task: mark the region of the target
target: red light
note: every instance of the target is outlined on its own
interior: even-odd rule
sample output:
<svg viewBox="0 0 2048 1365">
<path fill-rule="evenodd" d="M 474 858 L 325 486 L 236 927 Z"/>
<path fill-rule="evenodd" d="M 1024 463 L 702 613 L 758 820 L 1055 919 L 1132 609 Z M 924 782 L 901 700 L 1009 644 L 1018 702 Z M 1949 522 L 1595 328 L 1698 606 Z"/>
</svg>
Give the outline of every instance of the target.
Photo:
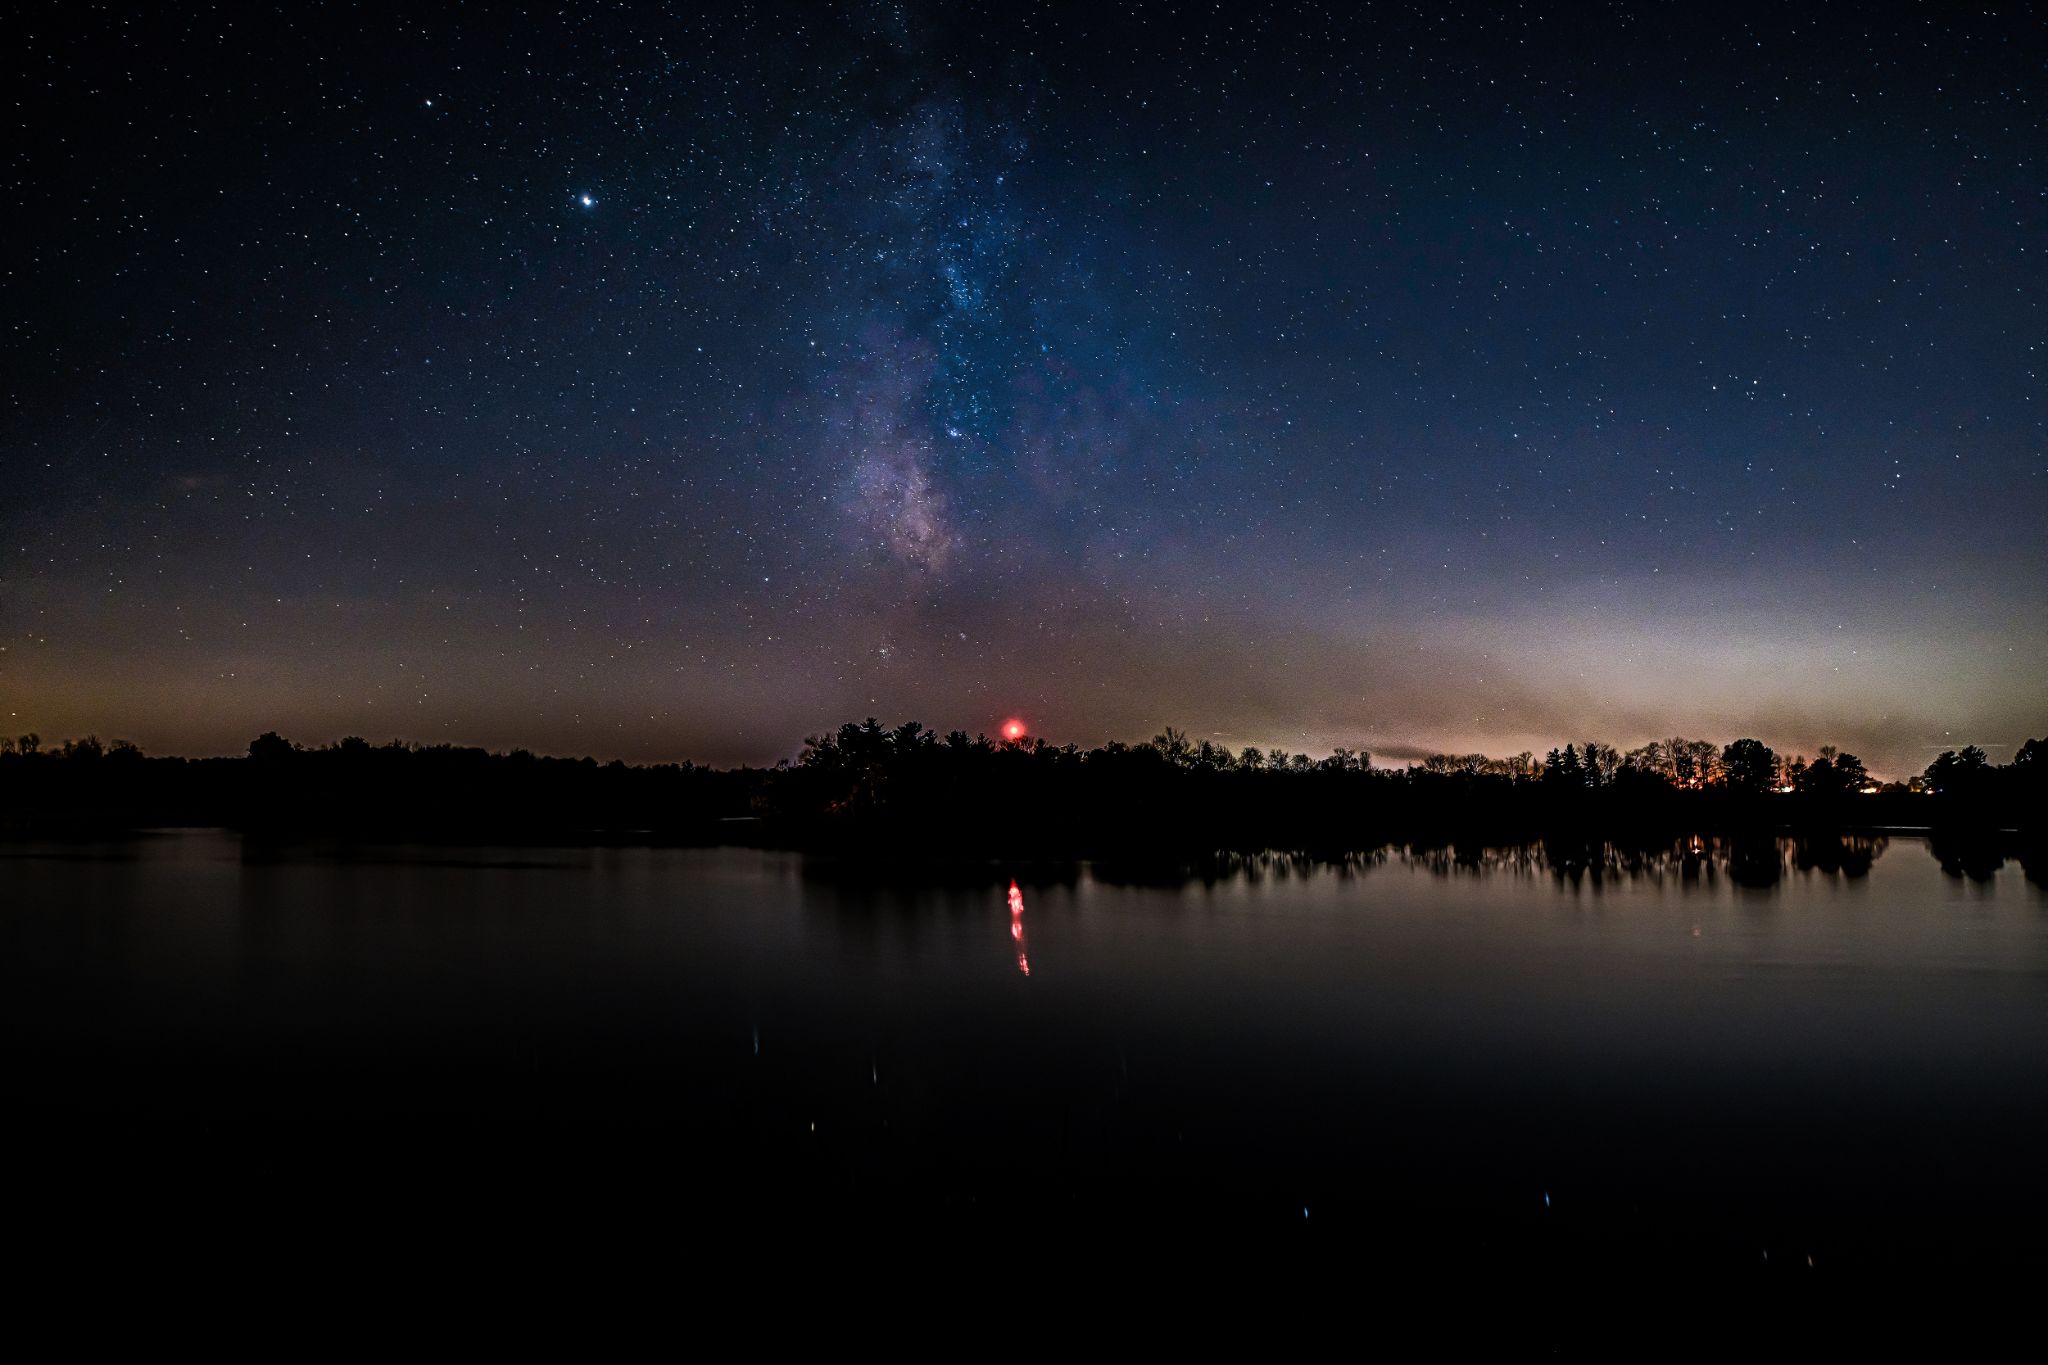
<svg viewBox="0 0 2048 1365">
<path fill-rule="evenodd" d="M 1001 731 L 1005 739 L 1014 742 L 1022 739 L 1028 731 L 1022 721 L 1017 719 L 1010 719 L 1003 724 Z"/>
<path fill-rule="evenodd" d="M 1024 928 L 1022 918 L 1024 907 L 1022 892 L 1013 878 L 1008 891 L 1008 903 L 1012 916 L 1012 936 L 1017 946 L 1017 964 L 1021 974 L 1029 978 L 1030 974 Z"/>
</svg>

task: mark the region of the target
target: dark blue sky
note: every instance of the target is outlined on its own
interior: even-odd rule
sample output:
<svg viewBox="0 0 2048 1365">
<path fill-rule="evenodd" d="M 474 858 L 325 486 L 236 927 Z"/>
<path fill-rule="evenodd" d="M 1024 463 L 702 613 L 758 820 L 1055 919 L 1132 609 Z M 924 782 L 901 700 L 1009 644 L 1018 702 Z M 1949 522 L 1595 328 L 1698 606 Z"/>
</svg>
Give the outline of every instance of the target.
<svg viewBox="0 0 2048 1365">
<path fill-rule="evenodd" d="M 55 7 L 14 24 L 13 252 L 4 278 L 0 706 L 9 732 L 122 734 L 158 751 L 233 751 L 260 728 L 315 742 L 351 732 L 650 758 L 771 759 L 849 715 L 990 730 L 1014 713 L 1054 740 L 1141 739 L 1167 723 L 1238 745 L 1363 745 L 1379 756 L 1751 733 L 1795 752 L 1835 741 L 1891 773 L 1970 741 L 1999 758 L 2048 723 L 2043 397 L 2043 25 L 2028 13 L 1825 6 L 1529 9 L 1037 6 L 703 7 L 226 9 L 127 16 Z"/>
</svg>

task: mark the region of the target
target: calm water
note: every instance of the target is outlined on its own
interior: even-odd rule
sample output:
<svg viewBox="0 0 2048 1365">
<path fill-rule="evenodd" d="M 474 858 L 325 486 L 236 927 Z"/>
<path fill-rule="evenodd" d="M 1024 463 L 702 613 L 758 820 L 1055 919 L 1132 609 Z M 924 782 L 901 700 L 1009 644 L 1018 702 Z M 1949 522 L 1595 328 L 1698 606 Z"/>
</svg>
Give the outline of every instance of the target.
<svg viewBox="0 0 2048 1365">
<path fill-rule="evenodd" d="M 1912 836 L 1839 845 L 1681 846 L 1656 857 L 1557 861 L 1536 850 L 1380 857 L 1337 868 L 1267 858 L 1189 879 L 1095 868 L 991 868 L 944 885 L 875 884 L 794 855 L 746 850 L 388 848 L 328 858 L 257 849 L 230 835 L 193 832 L 103 846 L 0 846 L 10 1106 L 60 1189 L 90 1169 L 92 1198 L 256 1209 L 263 1201 L 415 1197 L 574 1202 L 593 1190 L 730 1221 L 1238 1227 L 1287 1236 L 1343 1227 L 1471 1236 L 1511 1257 L 1559 1236 L 1594 1258 L 1648 1245 L 1698 1258 L 1853 1257 L 2019 1246 L 2048 1206 L 2048 899 L 2013 863 L 1956 876 Z"/>
</svg>

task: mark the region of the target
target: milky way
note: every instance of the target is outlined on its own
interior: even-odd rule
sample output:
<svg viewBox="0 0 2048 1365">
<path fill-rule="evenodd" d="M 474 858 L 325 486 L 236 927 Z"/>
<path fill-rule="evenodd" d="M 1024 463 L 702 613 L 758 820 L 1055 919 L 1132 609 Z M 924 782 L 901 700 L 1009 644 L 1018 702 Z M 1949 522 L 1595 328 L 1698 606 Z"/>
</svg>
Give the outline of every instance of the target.
<svg viewBox="0 0 2048 1365">
<path fill-rule="evenodd" d="M 16 248 L 4 284 L 9 399 L 0 428 L 0 717 L 10 732 L 121 734 L 157 751 L 231 751 L 270 727 L 311 742 L 356 733 L 653 758 L 772 761 L 816 729 L 864 714 L 990 732 L 1012 714 L 1055 742 L 1144 738 L 1166 724 L 1227 741 L 1380 755 L 1753 733 L 1791 752 L 1834 741 L 1893 773 L 1968 741 L 1999 758 L 2048 724 L 2042 348 L 2041 28 L 2001 14 L 1662 16 L 1519 10 L 1507 21 L 1427 7 L 1162 11 L 1029 5 L 405 15 L 366 7 L 222 17 L 49 12 L 14 43 Z"/>
</svg>

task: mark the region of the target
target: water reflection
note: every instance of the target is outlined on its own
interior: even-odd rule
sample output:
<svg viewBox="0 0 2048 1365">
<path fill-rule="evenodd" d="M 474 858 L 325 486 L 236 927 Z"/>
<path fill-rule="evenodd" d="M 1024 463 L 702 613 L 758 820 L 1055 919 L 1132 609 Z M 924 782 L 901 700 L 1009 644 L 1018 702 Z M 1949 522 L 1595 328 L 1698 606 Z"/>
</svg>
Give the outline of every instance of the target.
<svg viewBox="0 0 2048 1365">
<path fill-rule="evenodd" d="M 1930 851 L 1948 876 L 1979 882 L 1991 881 L 2006 862 L 2005 851 L 1994 837 L 1978 834 L 1963 834 L 1936 832 L 1930 840 Z"/>
<path fill-rule="evenodd" d="M 1847 880 L 1865 879 L 1893 842 L 1890 834 L 1862 832 L 1784 835 L 1750 832 L 1640 841 L 1554 837 L 1519 843 L 1471 841 L 1392 843 L 1361 850 L 1274 849 L 1251 853 L 1220 851 L 1206 855 L 1046 861 L 1024 863 L 873 861 L 805 856 L 801 864 L 804 879 L 834 884 L 850 900 L 888 904 L 911 888 L 1004 891 L 1026 879 L 1035 886 L 1072 888 L 1085 879 L 1106 886 L 1165 889 L 1272 884 L 1328 878 L 1343 881 L 1364 877 L 1389 863 L 1447 878 L 1471 876 L 1546 880 L 1578 890 L 1634 881 L 1771 890 L 1795 875 Z M 1988 883 L 2008 861 L 2017 860 L 2034 883 L 2048 883 L 2048 853 L 2039 845 L 2000 835 L 1909 832 L 1908 844 L 1925 847 L 1949 877 Z M 1023 943 L 1023 922 L 1017 917 L 1012 938 Z"/>
<path fill-rule="evenodd" d="M 1026 938 L 1023 919 L 1024 909 L 1023 896 L 1018 884 L 1013 877 L 1008 890 L 1008 904 L 1011 915 L 1011 935 L 1016 947 L 1017 964 L 1021 974 L 1027 977 L 1031 974 L 1028 960 Z"/>
<path fill-rule="evenodd" d="M 916 880 L 896 866 L 747 850 L 381 850 L 364 858 L 247 859 L 232 836 L 176 836 L 97 863 L 25 849 L 0 861 L 0 1054 L 17 1108 L 41 1117 L 40 1185 L 65 1197 L 148 1155 L 171 1187 L 277 1201 L 277 1165 L 247 1157 L 289 1142 L 309 1180 L 345 1171 L 436 1208 L 445 1172 L 490 1148 L 489 1199 L 544 1170 L 613 1173 L 607 1207 L 687 1198 L 676 1214 L 782 1230 L 831 1208 L 868 1221 L 990 1216 L 1163 1218 L 1203 1190 L 1201 1216 L 1286 1220 L 1378 1238 L 1403 1206 L 1448 1235 L 1525 1224 L 1555 1191 L 1557 1227 L 1605 1207 L 1597 1248 L 1725 1246 L 1760 1229 L 1810 1225 L 1847 1242 L 1945 1210 L 1990 1209 L 2019 1235 L 2048 1209 L 2048 898 L 2013 869 L 2041 845 L 1862 835 L 1779 838 L 1769 832 L 1661 840 L 1410 843 L 1332 858 L 1305 849 L 1171 862 L 965 864 Z M 422 1163 L 414 1145 L 361 1138 L 422 1132 L 454 1156 Z"/>
<path fill-rule="evenodd" d="M 1328 875 L 1347 880 L 1385 863 L 1394 851 L 1388 846 L 1371 849 L 1336 852 L 1314 852 L 1302 850 L 1268 850 L 1252 853 L 1221 851 L 1203 857 L 1189 858 L 1096 860 L 1090 867 L 1092 881 L 1115 886 L 1176 888 L 1193 883 L 1210 886 L 1226 883 L 1284 882 Z"/>
<path fill-rule="evenodd" d="M 1549 840 L 1509 847 L 1410 848 L 1403 853 L 1403 862 L 1446 876 L 1467 873 L 1544 877 L 1574 886 L 1641 881 L 1712 885 L 1723 879 L 1741 888 L 1762 889 L 1777 885 L 1791 871 L 1852 878 L 1866 877 L 1889 843 L 1884 835 L 1854 834 L 1788 837 L 1753 835 L 1692 835 L 1660 845 L 1627 844 L 1610 841 Z"/>
<path fill-rule="evenodd" d="M 1645 881 L 1714 886 L 1723 880 L 1746 889 L 1768 889 L 1793 873 L 1855 879 L 1867 876 L 1890 842 L 1884 834 L 1847 833 L 1782 837 L 1771 834 L 1691 835 L 1664 842 L 1644 843 L 1553 838 L 1516 844 L 1468 842 L 1391 845 L 1368 851 L 1335 854 L 1279 850 L 1251 854 L 1223 853 L 1200 859 L 1095 862 L 1093 879 L 1112 885 L 1170 887 L 1198 884 L 1281 882 L 1318 877 L 1355 878 L 1391 862 L 1443 877 L 1475 876 L 1544 879 L 1574 887 Z M 1948 850 L 1936 839 L 1936 855 L 1953 875 L 1990 876 L 2002 862 L 1996 851 L 1960 846 Z"/>
</svg>

